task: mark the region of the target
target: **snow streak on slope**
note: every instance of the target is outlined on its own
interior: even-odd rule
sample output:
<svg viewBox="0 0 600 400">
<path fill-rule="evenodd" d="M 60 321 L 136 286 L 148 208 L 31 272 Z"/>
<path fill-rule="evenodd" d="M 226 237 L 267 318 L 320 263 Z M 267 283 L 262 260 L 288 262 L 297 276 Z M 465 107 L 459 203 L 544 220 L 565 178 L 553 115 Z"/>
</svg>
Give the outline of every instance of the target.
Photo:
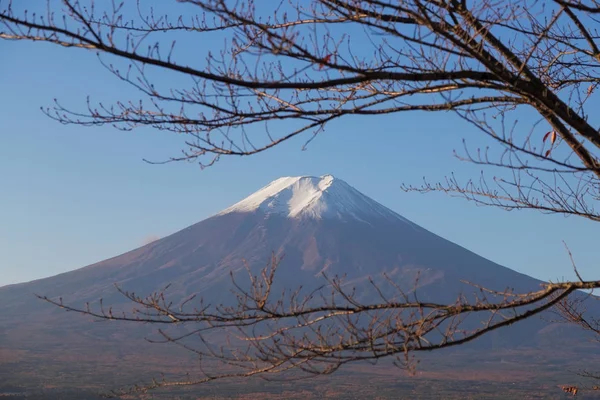
<svg viewBox="0 0 600 400">
<path fill-rule="evenodd" d="M 291 218 L 311 218 L 315 219 L 332 218 L 346 219 L 350 218 L 367 222 L 373 218 L 398 219 L 416 226 L 409 221 L 375 201 L 364 195 L 343 181 L 330 175 L 325 175 L 320 177 L 303 176 L 299 177 L 283 177 L 276 180 L 239 202 L 219 213 L 221 215 L 236 212 L 253 212 L 259 210 L 268 214 L 275 214 L 284 215 Z"/>
</svg>

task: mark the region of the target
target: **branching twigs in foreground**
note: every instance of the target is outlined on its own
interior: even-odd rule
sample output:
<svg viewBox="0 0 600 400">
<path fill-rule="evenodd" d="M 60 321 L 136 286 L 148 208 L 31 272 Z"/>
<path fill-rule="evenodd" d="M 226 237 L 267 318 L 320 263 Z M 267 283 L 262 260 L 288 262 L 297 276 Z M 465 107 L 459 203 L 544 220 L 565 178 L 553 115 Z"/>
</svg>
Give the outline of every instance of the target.
<svg viewBox="0 0 600 400">
<path fill-rule="evenodd" d="M 62 124 L 109 125 L 128 130 L 146 126 L 185 137 L 184 153 L 167 161 L 193 161 L 208 167 L 224 156 L 248 156 L 270 149 L 294 137 L 306 135 L 306 143 L 339 120 L 354 116 L 372 117 L 417 112 L 453 112 L 487 136 L 500 151 L 469 152 L 462 159 L 503 171 L 491 182 L 484 180 L 458 185 L 453 176 L 445 183 L 411 190 L 451 192 L 482 204 L 511 209 L 530 209 L 600 220 L 595 204 L 600 197 L 599 120 L 593 103 L 600 77 L 600 36 L 595 28 L 600 7 L 598 1 L 529 0 L 469 1 L 407 0 L 403 2 L 374 0 L 292 0 L 278 3 L 217 0 L 175 2 L 165 9 L 177 14 L 165 15 L 141 2 L 101 2 L 78 0 L 48 0 L 48 7 L 26 11 L 20 1 L 0 0 L 0 39 L 40 41 L 99 53 L 102 64 L 118 79 L 138 91 L 140 99 L 119 99 L 113 104 L 91 102 L 79 112 L 58 103 L 44 111 Z M 525 115 L 539 120 L 533 128 L 515 123 Z M 171 78 L 187 78 L 187 83 L 170 86 Z M 377 138 L 367 137 L 366 142 L 378 147 Z M 397 132 L 410 138 L 421 132 Z"/>
<path fill-rule="evenodd" d="M 112 104 L 88 102 L 81 110 L 68 109 L 58 102 L 44 112 L 64 124 L 109 125 L 125 130 L 147 127 L 186 138 L 183 154 L 166 161 L 194 161 L 205 167 L 226 156 L 247 156 L 263 152 L 293 138 L 305 135 L 307 143 L 339 120 L 355 117 L 400 116 L 408 112 L 453 112 L 467 124 L 475 127 L 493 146 L 486 150 L 468 150 L 458 158 L 498 171 L 496 177 L 462 180 L 452 175 L 443 182 L 403 187 L 409 191 L 450 193 L 481 204 L 511 210 L 533 210 L 600 221 L 600 140 L 597 89 L 600 79 L 600 36 L 597 30 L 600 4 L 597 0 L 402 0 L 292 0 L 280 2 L 244 2 L 232 0 L 162 1 L 172 15 L 161 16 L 143 2 L 96 2 L 92 0 L 51 0 L 39 10 L 25 10 L 23 1 L 0 0 L 0 39 L 38 41 L 99 54 L 100 62 L 118 79 L 139 93 L 139 99 L 118 99 Z M 296 291 L 278 300 L 272 298 L 270 269 L 254 280 L 248 293 L 237 286 L 237 304 L 227 307 L 201 306 L 189 310 L 193 300 L 174 308 L 160 292 L 144 299 L 126 291 L 122 293 L 139 307 L 133 313 L 116 315 L 109 309 L 78 309 L 51 299 L 44 299 L 67 309 L 106 319 L 195 327 L 184 336 L 175 336 L 167 329 L 160 331 L 164 341 L 189 346 L 185 338 L 199 335 L 201 348 L 187 347 L 202 357 L 220 360 L 239 371 L 227 376 L 273 375 L 292 368 L 310 374 L 330 373 L 346 363 L 395 356 L 402 367 L 410 364 L 407 353 L 460 345 L 500 327 L 526 319 L 556 304 L 562 305 L 567 319 L 595 332 L 598 326 L 565 303 L 570 292 L 599 287 L 600 281 L 549 284 L 530 294 L 486 293 L 470 301 L 462 296 L 451 305 L 422 303 L 400 290 L 392 298 L 375 287 L 381 298 L 380 304 L 361 304 L 337 279 L 329 280 L 330 296 L 319 290 L 306 298 Z M 202 340 L 208 332 L 223 329 L 237 336 L 246 346 L 241 350 L 216 350 Z M 464 316 L 485 314 L 485 326 L 468 327 Z M 365 147 L 386 146 L 371 132 L 365 132 Z M 409 138 L 423 132 L 397 131 Z M 201 382 L 222 377 L 207 375 Z M 526 126 L 518 120 L 537 121 Z M 192 381 L 169 383 L 182 386 Z M 162 381 L 153 387 L 170 385 Z"/>
<path fill-rule="evenodd" d="M 394 358 L 396 366 L 413 370 L 412 352 L 429 351 L 459 345 L 473 340 L 489 332 L 530 317 L 564 301 L 574 290 L 600 287 L 598 282 L 569 282 L 545 284 L 539 291 L 523 294 L 500 292 L 477 288 L 479 293 L 472 300 L 460 295 L 452 304 L 421 302 L 417 300 L 416 288 L 406 292 L 390 281 L 396 293 L 384 295 L 381 286 L 371 282 L 374 292 L 380 294 L 381 302 L 363 303 L 347 288 L 339 278 L 327 279 L 328 284 L 304 296 L 298 291 L 277 296 L 272 293 L 277 267 L 281 261 L 274 256 L 271 262 L 257 277 L 250 274 L 250 287 L 246 290 L 233 279 L 236 303 L 229 306 L 224 305 L 212 306 L 194 298 L 189 298 L 175 305 L 168 300 L 164 290 L 145 297 L 118 289 L 136 308 L 128 312 L 117 312 L 103 307 L 102 302 L 96 307 L 79 308 L 65 303 L 60 299 L 40 298 L 61 308 L 101 319 L 163 325 L 182 325 L 187 329 L 174 331 L 166 327 L 159 329 L 160 340 L 151 341 L 178 345 L 196 354 L 202 362 L 219 361 L 222 373 L 202 370 L 203 376 L 194 380 L 172 381 L 160 380 L 144 386 L 137 386 L 115 394 L 122 394 L 170 386 L 194 385 L 226 378 L 258 376 L 268 379 L 293 370 L 295 378 L 332 373 L 345 364 L 362 361 L 375 362 L 381 358 Z M 230 346 L 214 346 L 206 336 L 216 330 L 234 341 Z M 475 315 L 476 324 L 467 324 L 465 317 Z"/>
<path fill-rule="evenodd" d="M 566 297 L 557 302 L 554 311 L 559 318 L 559 322 L 562 322 L 578 326 L 586 331 L 591 332 L 595 341 L 600 342 L 600 320 L 597 315 L 592 313 L 587 309 L 591 301 L 598 301 L 598 298 L 593 296 L 593 292 L 590 292 L 588 296 L 580 296 L 576 298 L 572 297 Z M 600 386 L 596 383 L 600 381 L 600 373 L 597 371 L 592 371 L 585 369 L 578 372 L 581 377 L 589 379 L 596 384 L 585 386 L 570 386 L 575 392 L 571 391 L 574 395 L 579 391 L 595 391 L 600 390 Z"/>
</svg>

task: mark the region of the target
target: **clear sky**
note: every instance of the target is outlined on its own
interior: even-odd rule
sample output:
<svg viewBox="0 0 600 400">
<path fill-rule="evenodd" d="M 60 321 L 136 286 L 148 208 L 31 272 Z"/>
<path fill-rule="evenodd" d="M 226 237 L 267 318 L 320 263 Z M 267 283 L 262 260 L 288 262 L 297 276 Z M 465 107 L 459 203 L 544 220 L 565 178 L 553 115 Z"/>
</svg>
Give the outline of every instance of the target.
<svg viewBox="0 0 600 400">
<path fill-rule="evenodd" d="M 260 155 L 243 158 L 228 158 L 205 170 L 191 164 L 148 165 L 141 158 L 160 160 L 177 154 L 182 147 L 181 138 L 147 129 L 124 133 L 107 126 L 94 128 L 62 125 L 46 117 L 38 108 L 51 105 L 53 97 L 74 108 L 83 107 L 88 94 L 95 98 L 128 97 L 133 94 L 100 65 L 92 53 L 55 47 L 47 44 L 0 41 L 0 286 L 46 277 L 81 267 L 138 247 L 150 237 L 167 235 L 205 218 L 232 204 L 280 176 L 333 174 L 388 207 L 427 229 L 509 268 L 543 279 L 574 277 L 562 240 L 570 246 L 584 278 L 597 278 L 595 252 L 597 227 L 585 220 L 542 215 L 533 211 L 509 212 L 476 206 L 472 203 L 439 194 L 420 195 L 400 191 L 401 182 L 419 184 L 423 175 L 435 181 L 454 171 L 461 179 L 478 176 L 480 168 L 454 159 L 452 150 L 461 148 L 463 138 L 477 145 L 480 134 L 450 113 L 432 114 L 416 113 L 374 118 L 354 118 L 332 125 L 302 152 L 303 139 L 294 140 Z"/>
</svg>

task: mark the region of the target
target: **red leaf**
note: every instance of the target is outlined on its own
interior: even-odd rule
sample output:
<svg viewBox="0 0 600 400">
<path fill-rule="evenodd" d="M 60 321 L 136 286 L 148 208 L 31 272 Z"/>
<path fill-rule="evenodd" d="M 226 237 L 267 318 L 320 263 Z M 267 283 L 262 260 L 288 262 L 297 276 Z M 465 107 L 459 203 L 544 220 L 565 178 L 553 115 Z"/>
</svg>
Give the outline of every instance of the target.
<svg viewBox="0 0 600 400">
<path fill-rule="evenodd" d="M 324 57 L 323 57 L 322 61 L 325 63 L 329 63 L 332 56 L 333 55 L 329 54 Z M 320 70 L 326 66 L 322 63 L 320 64 L 319 65 L 319 70 Z"/>
<path fill-rule="evenodd" d="M 557 136 L 555 131 L 552 131 L 551 140 L 551 144 L 554 144 Z"/>
<path fill-rule="evenodd" d="M 550 131 L 546 133 L 543 138 L 542 141 L 545 142 L 546 140 L 553 131 Z"/>
<path fill-rule="evenodd" d="M 546 157 L 548 157 L 550 154 L 552 149 L 550 149 L 546 151 L 545 156 Z"/>
</svg>

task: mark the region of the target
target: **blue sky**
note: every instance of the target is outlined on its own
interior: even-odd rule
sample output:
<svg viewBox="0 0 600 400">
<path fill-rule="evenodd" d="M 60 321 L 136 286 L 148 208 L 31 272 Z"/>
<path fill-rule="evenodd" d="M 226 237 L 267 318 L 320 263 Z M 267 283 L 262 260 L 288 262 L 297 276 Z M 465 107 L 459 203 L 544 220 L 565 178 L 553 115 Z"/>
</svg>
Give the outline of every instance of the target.
<svg viewBox="0 0 600 400">
<path fill-rule="evenodd" d="M 596 244 L 593 223 L 581 219 L 542 215 L 535 212 L 506 212 L 438 194 L 422 195 L 400 191 L 401 183 L 419 183 L 424 175 L 434 181 L 452 172 L 462 179 L 478 176 L 481 168 L 455 160 L 451 150 L 461 148 L 463 138 L 476 145 L 480 140 L 480 133 L 449 113 L 433 114 L 416 113 L 374 118 L 352 118 L 328 127 L 305 151 L 300 151 L 306 137 L 291 141 L 263 154 L 242 158 L 228 158 L 205 170 L 188 163 L 149 166 L 142 158 L 160 160 L 177 154 L 182 147 L 181 138 L 147 129 L 123 133 L 108 126 L 91 128 L 61 125 L 45 116 L 38 108 L 51 105 L 53 97 L 74 108 L 83 107 L 87 95 L 102 99 L 128 97 L 134 92 L 126 88 L 99 64 L 92 53 L 55 47 L 46 44 L 0 41 L 0 201 L 0 286 L 50 276 L 84 266 L 138 247 L 149 237 L 167 235 L 214 214 L 280 176 L 332 174 L 343 179 L 364 193 L 425 228 L 498 263 L 538 278 L 554 280 L 574 276 L 562 240 L 570 246 L 584 278 L 598 278 L 593 274 L 596 258 L 592 250 Z"/>
</svg>

